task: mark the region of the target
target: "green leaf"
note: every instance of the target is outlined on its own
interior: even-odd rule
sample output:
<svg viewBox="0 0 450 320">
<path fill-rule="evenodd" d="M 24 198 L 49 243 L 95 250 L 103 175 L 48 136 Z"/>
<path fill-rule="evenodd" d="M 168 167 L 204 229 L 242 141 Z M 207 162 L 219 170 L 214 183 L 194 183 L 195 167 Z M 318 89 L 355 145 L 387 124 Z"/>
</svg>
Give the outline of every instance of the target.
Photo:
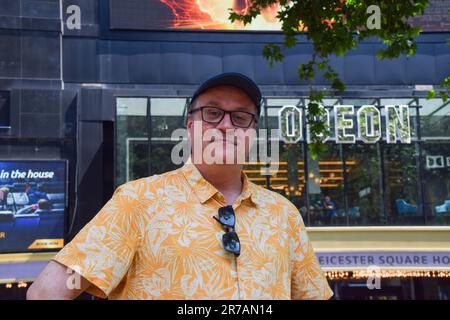
<svg viewBox="0 0 450 320">
<path fill-rule="evenodd" d="M 343 92 L 345 90 L 345 86 L 343 82 L 339 79 L 334 79 L 331 85 L 333 89 L 339 92 Z"/>
</svg>

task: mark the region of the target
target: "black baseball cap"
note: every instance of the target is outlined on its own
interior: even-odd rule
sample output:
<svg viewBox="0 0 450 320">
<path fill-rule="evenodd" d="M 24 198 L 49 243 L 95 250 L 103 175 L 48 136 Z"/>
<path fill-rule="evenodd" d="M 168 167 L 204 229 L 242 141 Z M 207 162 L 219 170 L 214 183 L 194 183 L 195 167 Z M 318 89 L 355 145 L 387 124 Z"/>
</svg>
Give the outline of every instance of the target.
<svg viewBox="0 0 450 320">
<path fill-rule="evenodd" d="M 257 114 L 260 115 L 261 101 L 261 93 L 259 88 L 253 80 L 246 76 L 242 74 L 233 72 L 223 73 L 215 76 L 207 80 L 200 85 L 193 95 L 191 100 L 191 104 L 200 94 L 209 89 L 217 86 L 224 85 L 228 85 L 236 87 L 244 91 L 251 99 L 254 103 L 257 109 Z"/>
</svg>

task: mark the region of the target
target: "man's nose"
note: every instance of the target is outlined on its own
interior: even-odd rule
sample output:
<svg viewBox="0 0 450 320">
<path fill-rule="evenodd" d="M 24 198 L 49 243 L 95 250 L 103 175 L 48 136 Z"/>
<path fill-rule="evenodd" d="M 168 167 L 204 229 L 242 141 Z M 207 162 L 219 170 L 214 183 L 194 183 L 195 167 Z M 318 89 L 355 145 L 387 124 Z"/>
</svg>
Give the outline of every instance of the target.
<svg viewBox="0 0 450 320">
<path fill-rule="evenodd" d="M 216 129 L 227 129 L 234 128 L 234 126 L 232 123 L 231 118 L 231 114 L 229 113 L 225 113 L 223 119 L 217 124 Z"/>
</svg>

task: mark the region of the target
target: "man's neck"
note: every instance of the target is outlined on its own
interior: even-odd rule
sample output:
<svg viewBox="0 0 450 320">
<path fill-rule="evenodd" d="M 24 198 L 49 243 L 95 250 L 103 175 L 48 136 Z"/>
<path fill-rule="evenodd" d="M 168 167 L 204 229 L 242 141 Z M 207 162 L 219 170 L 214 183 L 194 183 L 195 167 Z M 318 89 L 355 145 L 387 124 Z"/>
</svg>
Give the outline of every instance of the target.
<svg viewBox="0 0 450 320">
<path fill-rule="evenodd" d="M 226 200 L 227 204 L 232 204 L 237 197 L 241 194 L 243 185 L 242 178 L 242 165 L 215 165 L 197 164 L 196 166 L 199 171 L 203 177 L 207 181 L 223 194 Z"/>
</svg>

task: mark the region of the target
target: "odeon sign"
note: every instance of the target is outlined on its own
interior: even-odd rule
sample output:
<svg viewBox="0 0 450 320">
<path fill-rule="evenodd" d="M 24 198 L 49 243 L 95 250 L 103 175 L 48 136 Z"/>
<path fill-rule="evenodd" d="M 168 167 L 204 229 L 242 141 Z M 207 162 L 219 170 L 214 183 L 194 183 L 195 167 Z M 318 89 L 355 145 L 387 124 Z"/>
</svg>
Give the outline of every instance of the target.
<svg viewBox="0 0 450 320">
<path fill-rule="evenodd" d="M 320 107 L 324 110 L 322 119 L 330 128 L 330 111 L 334 113 L 334 132 L 329 136 L 321 137 L 324 142 L 330 139 L 334 139 L 337 143 L 355 143 L 357 139 L 365 143 L 375 143 L 384 138 L 387 143 L 411 143 L 411 135 L 409 105 L 386 105 L 382 107 L 373 105 L 363 105 L 356 110 L 355 106 L 351 105 L 336 105 L 330 110 L 322 106 Z M 304 139 L 303 125 L 306 123 L 303 116 L 305 111 L 293 105 L 285 105 L 280 109 L 278 114 L 280 139 L 287 143 L 295 143 Z M 309 128 L 306 125 L 306 141 L 310 142 Z M 385 134 L 382 133 L 382 118 L 385 122 Z"/>
</svg>

